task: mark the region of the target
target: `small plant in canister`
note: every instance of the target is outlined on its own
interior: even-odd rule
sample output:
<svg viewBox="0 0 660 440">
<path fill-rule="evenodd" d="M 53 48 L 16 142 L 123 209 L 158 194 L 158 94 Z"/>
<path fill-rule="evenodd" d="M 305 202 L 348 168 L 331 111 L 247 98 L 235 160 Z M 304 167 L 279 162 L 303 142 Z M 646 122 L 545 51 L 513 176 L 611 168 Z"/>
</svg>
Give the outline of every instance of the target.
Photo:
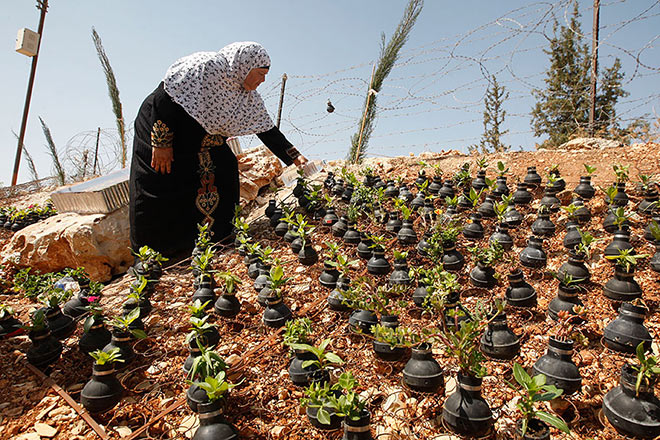
<svg viewBox="0 0 660 440">
<path fill-rule="evenodd" d="M 203 381 L 194 384 L 206 394 L 206 402 L 198 404 L 196 412 L 199 414 L 200 424 L 192 438 L 194 440 L 234 440 L 239 438 L 238 433 L 235 427 L 226 421 L 222 414 L 222 410 L 225 404 L 229 392 L 235 385 L 228 382 L 226 378 L 226 371 L 220 371 L 217 375 L 205 377 Z"/>
<path fill-rule="evenodd" d="M 343 364 L 343 360 L 336 354 L 327 350 L 328 346 L 333 341 L 327 337 L 316 346 L 302 343 L 296 343 L 290 344 L 291 349 L 310 353 L 312 355 L 310 359 L 304 360 L 301 365 L 302 369 L 311 368 L 309 375 L 310 381 L 328 382 L 330 379 L 330 374 L 329 369 L 331 365 L 339 365 Z"/>
<path fill-rule="evenodd" d="M 195 358 L 187 377 L 187 383 L 190 385 L 186 393 L 187 404 L 193 412 L 198 412 L 198 406 L 202 404 L 208 403 L 208 397 L 205 391 L 196 384 L 197 383 L 208 377 L 217 377 L 222 372 L 227 372 L 228 366 L 222 357 L 215 351 L 198 344 L 200 351 L 200 355 Z"/>
<path fill-rule="evenodd" d="M 0 304 L 0 339 L 7 337 L 8 338 L 16 336 L 23 333 L 23 327 L 19 320 L 15 317 L 15 313 L 12 307 L 5 304 Z"/>
<path fill-rule="evenodd" d="M 235 294 L 238 286 L 242 283 L 241 279 L 237 276 L 228 271 L 227 271 L 217 273 L 217 277 L 219 280 L 219 288 L 222 293 L 215 302 L 214 307 L 215 312 L 224 317 L 228 318 L 236 316 L 240 312 L 241 304 Z"/>
<path fill-rule="evenodd" d="M 184 362 L 183 370 L 187 375 L 196 357 L 199 356 L 200 352 L 197 345 L 201 345 L 205 347 L 214 347 L 219 342 L 220 336 L 217 329 L 217 326 L 208 322 L 209 316 L 207 315 L 200 317 L 191 316 L 189 321 L 191 326 L 190 331 L 186 336 L 185 340 L 189 348 L 190 353 Z"/>
<path fill-rule="evenodd" d="M 115 375 L 115 363 L 122 363 L 121 354 L 118 347 L 108 351 L 97 350 L 89 353 L 94 360 L 92 377 L 85 385 L 81 392 L 81 403 L 85 409 L 91 413 L 100 413 L 105 412 L 113 408 L 120 401 L 125 390 Z"/>
<path fill-rule="evenodd" d="M 366 401 L 361 398 L 355 389 L 358 385 L 351 372 L 345 372 L 340 377 L 338 381 L 342 391 L 339 397 L 330 392 L 327 397 L 327 406 L 331 408 L 337 416 L 343 418 L 344 433 L 341 440 L 373 440 L 370 428 L 370 413 L 365 409 L 366 405 Z M 319 412 L 323 409 L 322 407 Z"/>
<path fill-rule="evenodd" d="M 271 268 L 268 277 L 269 285 L 262 290 L 266 301 L 266 306 L 263 314 L 262 321 L 269 327 L 278 328 L 284 326 L 287 320 L 291 319 L 292 313 L 288 306 L 283 303 L 283 288 L 289 278 L 284 276 L 284 272 L 281 266 L 277 265 Z"/>
<path fill-rule="evenodd" d="M 112 327 L 111 333 L 112 335 L 110 343 L 103 348 L 104 351 L 109 351 L 115 348 L 119 348 L 121 357 L 124 361 L 123 368 L 131 364 L 135 359 L 136 355 L 133 349 L 133 342 L 137 339 L 145 339 L 147 335 L 144 330 L 132 328 L 132 324 L 139 318 L 139 309 L 135 308 L 131 312 L 124 316 L 117 316 L 112 318 L 107 321 Z"/>
<path fill-rule="evenodd" d="M 311 345 L 312 324 L 310 318 L 298 318 L 286 322 L 286 327 L 283 336 L 283 345 L 290 347 L 292 357 L 288 369 L 289 376 L 293 383 L 298 386 L 307 386 L 311 381 L 311 374 L 319 367 L 309 364 L 303 368 L 303 362 L 314 359 L 314 355 L 310 352 L 305 350 L 294 349 L 291 345 L 298 344 L 304 344 Z"/>
<path fill-rule="evenodd" d="M 515 387 L 511 384 L 508 385 L 514 388 L 520 388 L 520 399 L 516 405 L 522 417 L 516 424 L 516 433 L 521 440 L 546 440 L 550 439 L 550 432 L 549 427 L 553 427 L 560 430 L 565 433 L 570 434 L 568 426 L 564 420 L 557 416 L 542 410 L 537 409 L 538 403 L 555 399 L 562 395 L 563 390 L 551 385 L 546 384 L 546 377 L 542 374 L 531 377 L 518 363 L 514 363 L 513 370 L 514 378 L 520 387 Z"/>
<path fill-rule="evenodd" d="M 85 308 L 90 314 L 86 319 L 83 326 L 84 333 L 79 340 L 79 347 L 83 354 L 102 349 L 111 341 L 111 332 L 104 326 L 105 320 L 102 309 L 97 300 L 89 303 L 89 305 Z"/>
<path fill-rule="evenodd" d="M 46 318 L 47 324 L 52 336 L 59 340 L 63 340 L 72 335 L 76 328 L 76 322 L 69 316 L 63 314 L 61 310 L 60 305 L 68 300 L 72 295 L 72 291 L 50 286 L 38 298 L 41 303 L 45 305 Z"/>
<path fill-rule="evenodd" d="M 386 327 L 380 324 L 371 327 L 373 338 L 372 345 L 375 355 L 380 359 L 386 361 L 399 361 L 404 358 L 410 348 L 419 344 L 421 339 L 419 335 L 413 332 L 411 328 L 399 326 L 393 327 Z"/>
<path fill-rule="evenodd" d="M 497 283 L 495 276 L 495 272 L 494 265 L 502 259 L 504 255 L 504 248 L 496 241 L 489 243 L 488 247 L 473 246 L 467 249 L 471 253 L 476 264 L 470 273 L 470 281 L 474 286 L 484 288 L 493 288 Z"/>
<path fill-rule="evenodd" d="M 36 310 L 31 317 L 31 323 L 23 328 L 28 331 L 28 335 L 33 345 L 27 350 L 27 359 L 29 363 L 43 370 L 58 360 L 62 352 L 62 343 L 52 336 L 46 321 L 46 315 L 44 310 Z"/>
<path fill-rule="evenodd" d="M 315 227 L 310 226 L 308 222 L 303 218 L 299 218 L 297 222 L 297 227 L 291 232 L 300 239 L 301 247 L 297 254 L 298 260 L 300 263 L 306 266 L 310 266 L 318 261 L 318 255 L 311 242 L 311 235 L 314 231 Z"/>
</svg>

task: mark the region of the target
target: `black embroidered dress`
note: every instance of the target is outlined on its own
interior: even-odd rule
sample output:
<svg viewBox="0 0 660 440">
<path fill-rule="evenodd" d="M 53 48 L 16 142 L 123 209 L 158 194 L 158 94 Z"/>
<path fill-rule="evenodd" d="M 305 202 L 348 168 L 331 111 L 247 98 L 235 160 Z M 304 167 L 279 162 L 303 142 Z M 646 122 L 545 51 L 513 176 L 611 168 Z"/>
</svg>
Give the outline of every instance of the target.
<svg viewBox="0 0 660 440">
<path fill-rule="evenodd" d="M 137 250 L 142 246 L 147 245 L 167 257 L 183 257 L 192 249 L 197 232 L 197 225 L 205 222 L 211 224 L 212 240 L 219 241 L 231 234 L 234 206 L 239 203 L 240 190 L 237 159 L 221 135 L 209 135 L 204 128 L 166 93 L 162 82 L 156 90 L 147 97 L 140 108 L 135 124 L 133 151 L 130 175 L 130 237 L 132 249 Z M 266 132 L 257 134 L 261 141 L 285 164 L 290 165 L 299 153 L 275 126 Z M 174 158 L 169 175 L 158 173 L 151 167 L 152 147 L 173 147 Z"/>
</svg>

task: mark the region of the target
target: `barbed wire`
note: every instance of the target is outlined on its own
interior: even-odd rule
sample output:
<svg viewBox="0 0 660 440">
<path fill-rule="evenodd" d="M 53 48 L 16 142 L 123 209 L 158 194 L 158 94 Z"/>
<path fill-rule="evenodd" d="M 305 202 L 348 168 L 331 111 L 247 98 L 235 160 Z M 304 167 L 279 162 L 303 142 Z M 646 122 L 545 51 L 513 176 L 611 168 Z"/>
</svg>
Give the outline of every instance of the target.
<svg viewBox="0 0 660 440">
<path fill-rule="evenodd" d="M 460 34 L 441 38 L 415 47 L 404 48 L 388 79 L 377 96 L 376 117 L 383 122 L 373 133 L 370 151 L 384 151 L 392 146 L 378 144 L 379 140 L 422 133 L 440 133 L 453 138 L 414 143 L 423 147 L 467 141 L 465 146 L 477 143 L 481 135 L 483 101 L 492 75 L 496 75 L 500 84 L 506 87 L 509 97 L 504 105 L 508 117 L 519 123 L 507 133 L 507 139 L 515 141 L 517 135 L 534 135 L 534 129 L 517 129 L 526 120 L 531 128 L 531 110 L 535 103 L 533 93 L 544 88 L 548 62 L 529 66 L 528 59 L 547 59 L 546 51 L 558 25 L 570 28 L 573 0 L 560 0 L 532 3 L 507 12 L 492 20 Z M 288 75 L 282 124 L 282 129 L 288 137 L 296 139 L 298 149 L 315 157 L 337 155 L 337 151 L 322 152 L 322 144 L 341 143 L 347 150 L 350 136 L 358 130 L 368 86 L 368 73 L 374 59 L 330 72 L 313 75 Z M 639 41 L 637 48 L 629 45 L 630 36 L 621 34 L 642 22 L 645 29 L 651 28 L 660 29 L 660 0 L 646 1 L 614 0 L 601 4 L 601 16 L 608 18 L 608 8 L 626 8 L 620 21 L 601 20 L 599 46 L 601 61 L 620 57 L 624 65 L 624 87 L 634 86 L 639 80 L 653 78 L 660 73 L 660 64 L 655 64 L 650 54 L 656 47 L 660 34 Z M 650 122 L 657 118 L 655 107 L 660 104 L 660 87 L 620 99 L 617 105 L 617 121 L 621 124 L 641 119 Z M 262 95 L 271 109 L 279 98 L 280 79 L 267 85 Z M 457 112 L 466 115 L 460 122 L 442 123 L 430 118 Z M 476 127 L 472 137 L 452 136 L 450 128 Z M 591 33 L 573 29 L 575 33 L 583 38 L 583 44 L 590 43 Z M 589 86 L 574 92 L 585 100 L 590 98 Z M 336 110 L 332 113 L 325 113 L 325 102 L 330 98 Z M 582 11 L 583 15 L 590 17 L 593 9 L 589 7 Z M 570 116 L 575 110 L 564 107 L 561 111 Z M 247 138 L 244 143 L 251 144 L 255 140 Z M 431 125 L 422 126 L 421 118 Z M 407 144 L 398 148 L 413 147 Z"/>
</svg>

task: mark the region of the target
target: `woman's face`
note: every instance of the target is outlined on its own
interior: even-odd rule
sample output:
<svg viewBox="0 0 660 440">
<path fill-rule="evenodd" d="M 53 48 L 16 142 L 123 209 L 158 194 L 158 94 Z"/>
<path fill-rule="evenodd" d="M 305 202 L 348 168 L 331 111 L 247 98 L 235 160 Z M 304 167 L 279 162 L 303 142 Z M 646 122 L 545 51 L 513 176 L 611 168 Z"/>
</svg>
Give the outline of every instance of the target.
<svg viewBox="0 0 660 440">
<path fill-rule="evenodd" d="M 251 70 L 245 79 L 243 85 L 246 90 L 251 91 L 256 90 L 259 85 L 265 81 L 266 74 L 267 74 L 269 69 L 265 68 L 256 68 Z"/>
</svg>

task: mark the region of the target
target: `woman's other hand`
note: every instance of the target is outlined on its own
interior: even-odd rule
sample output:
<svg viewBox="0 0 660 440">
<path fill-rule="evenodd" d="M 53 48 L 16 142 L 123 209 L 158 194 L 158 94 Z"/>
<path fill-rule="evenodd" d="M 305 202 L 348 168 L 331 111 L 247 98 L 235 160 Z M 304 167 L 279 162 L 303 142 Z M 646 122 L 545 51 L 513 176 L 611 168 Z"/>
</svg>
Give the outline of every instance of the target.
<svg viewBox="0 0 660 440">
<path fill-rule="evenodd" d="M 173 148 L 160 148 L 152 147 L 152 156 L 151 165 L 153 169 L 162 174 L 169 174 L 171 171 L 171 164 L 173 161 Z"/>
<path fill-rule="evenodd" d="M 295 160 L 294 158 L 294 164 L 299 167 L 300 167 L 306 164 L 308 161 L 303 155 L 299 155 Z"/>
</svg>

